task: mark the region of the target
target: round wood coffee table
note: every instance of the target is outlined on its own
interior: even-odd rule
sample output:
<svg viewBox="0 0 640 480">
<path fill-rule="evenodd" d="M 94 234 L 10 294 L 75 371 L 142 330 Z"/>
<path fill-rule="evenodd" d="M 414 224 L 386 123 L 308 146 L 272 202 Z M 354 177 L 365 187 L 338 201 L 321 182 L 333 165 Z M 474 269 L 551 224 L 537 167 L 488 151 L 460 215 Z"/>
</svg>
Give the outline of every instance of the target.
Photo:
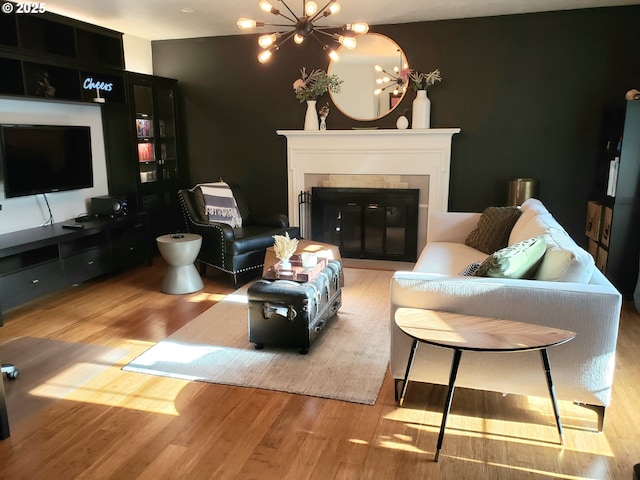
<svg viewBox="0 0 640 480">
<path fill-rule="evenodd" d="M 462 352 L 466 350 L 481 352 L 518 352 L 540 350 L 561 443 L 565 443 L 553 384 L 547 348 L 565 343 L 576 337 L 574 332 L 533 324 L 446 312 L 412 308 L 399 308 L 395 314 L 395 321 L 398 327 L 413 340 L 398 405 L 403 405 L 411 369 L 419 341 L 425 343 L 455 350 L 450 373 L 450 379 L 434 461 L 438 460 L 443 441 L 447 418 L 450 408 L 455 386 L 455 382 Z"/>
</svg>

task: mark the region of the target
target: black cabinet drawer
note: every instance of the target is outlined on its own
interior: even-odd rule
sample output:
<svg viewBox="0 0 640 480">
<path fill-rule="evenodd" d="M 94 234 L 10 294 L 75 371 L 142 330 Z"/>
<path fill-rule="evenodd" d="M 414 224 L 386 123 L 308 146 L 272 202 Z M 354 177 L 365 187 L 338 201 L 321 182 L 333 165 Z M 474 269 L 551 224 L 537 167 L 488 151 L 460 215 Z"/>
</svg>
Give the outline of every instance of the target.
<svg viewBox="0 0 640 480">
<path fill-rule="evenodd" d="M 62 259 L 65 281 L 72 284 L 79 283 L 106 273 L 110 271 L 108 251 L 104 248 L 97 248 L 75 255 Z"/>
<path fill-rule="evenodd" d="M 3 309 L 11 308 L 25 302 L 54 291 L 63 285 L 63 276 L 61 266 L 58 261 L 54 261 L 22 270 L 18 272 L 0 277 L 0 292 Z"/>
</svg>

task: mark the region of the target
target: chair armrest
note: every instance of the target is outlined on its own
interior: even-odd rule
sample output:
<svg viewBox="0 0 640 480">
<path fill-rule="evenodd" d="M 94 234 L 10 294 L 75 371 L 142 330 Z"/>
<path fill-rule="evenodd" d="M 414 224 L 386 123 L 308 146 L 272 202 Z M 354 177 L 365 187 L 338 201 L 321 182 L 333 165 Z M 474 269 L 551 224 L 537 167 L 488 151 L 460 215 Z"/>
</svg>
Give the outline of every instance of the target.
<svg viewBox="0 0 640 480">
<path fill-rule="evenodd" d="M 247 224 L 258 226 L 270 227 L 279 228 L 285 228 L 289 227 L 289 221 L 287 216 L 283 214 L 270 214 L 266 215 L 250 215 L 248 219 Z"/>
<path fill-rule="evenodd" d="M 212 237 L 220 238 L 226 240 L 234 240 L 235 237 L 234 230 L 230 225 L 218 222 L 201 221 L 190 218 L 189 221 L 189 232 L 199 234 L 203 236 L 203 242 L 205 242 L 207 238 Z"/>
</svg>

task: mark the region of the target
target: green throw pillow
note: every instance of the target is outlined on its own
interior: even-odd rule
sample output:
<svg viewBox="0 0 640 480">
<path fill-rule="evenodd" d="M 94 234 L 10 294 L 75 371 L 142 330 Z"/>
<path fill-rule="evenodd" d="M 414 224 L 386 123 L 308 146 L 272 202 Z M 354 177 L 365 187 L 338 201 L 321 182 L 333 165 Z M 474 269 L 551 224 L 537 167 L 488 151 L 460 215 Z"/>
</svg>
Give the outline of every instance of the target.
<svg viewBox="0 0 640 480">
<path fill-rule="evenodd" d="M 507 246 L 509 236 L 513 227 L 521 214 L 520 207 L 489 207 L 483 211 L 476 227 L 468 236 L 465 241 L 465 244 L 483 252 L 489 254 Z"/>
<path fill-rule="evenodd" d="M 483 276 L 501 278 L 510 278 L 514 279 L 523 278 L 532 278 L 546 250 L 546 242 L 543 236 L 538 236 L 515 244 L 500 250 L 487 257 L 474 274 L 476 276 Z"/>
</svg>

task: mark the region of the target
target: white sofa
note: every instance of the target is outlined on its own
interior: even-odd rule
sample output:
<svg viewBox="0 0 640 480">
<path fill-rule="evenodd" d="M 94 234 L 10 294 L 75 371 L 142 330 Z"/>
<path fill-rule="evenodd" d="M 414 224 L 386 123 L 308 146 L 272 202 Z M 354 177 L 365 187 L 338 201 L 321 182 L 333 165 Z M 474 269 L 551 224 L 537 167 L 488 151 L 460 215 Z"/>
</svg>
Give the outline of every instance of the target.
<svg viewBox="0 0 640 480">
<path fill-rule="evenodd" d="M 545 235 L 547 247 L 534 279 L 516 279 L 462 276 L 461 272 L 472 263 L 483 261 L 488 255 L 465 244 L 465 240 L 478 223 L 481 213 L 433 213 L 430 218 L 427 243 L 412 271 L 396 271 L 391 282 L 391 348 L 390 369 L 396 385 L 396 394 L 404 376 L 412 340 L 396 327 L 393 317 L 399 307 L 409 307 L 439 310 L 540 324 L 570 330 L 578 333 L 573 341 L 548 349 L 557 400 L 568 400 L 591 408 L 597 412 L 599 432 L 603 429 L 605 409 L 610 403 L 614 369 L 616 345 L 622 297 L 615 288 L 593 264 L 591 256 L 574 242 L 538 199 L 528 199 L 521 207 L 522 212 L 510 233 L 508 245 L 539 235 Z M 469 351 L 462 356 L 456 386 L 474 389 L 543 397 L 549 396 L 539 352 L 509 353 L 483 353 Z M 448 385 L 452 354 L 451 349 L 419 344 L 409 381 Z"/>
</svg>

